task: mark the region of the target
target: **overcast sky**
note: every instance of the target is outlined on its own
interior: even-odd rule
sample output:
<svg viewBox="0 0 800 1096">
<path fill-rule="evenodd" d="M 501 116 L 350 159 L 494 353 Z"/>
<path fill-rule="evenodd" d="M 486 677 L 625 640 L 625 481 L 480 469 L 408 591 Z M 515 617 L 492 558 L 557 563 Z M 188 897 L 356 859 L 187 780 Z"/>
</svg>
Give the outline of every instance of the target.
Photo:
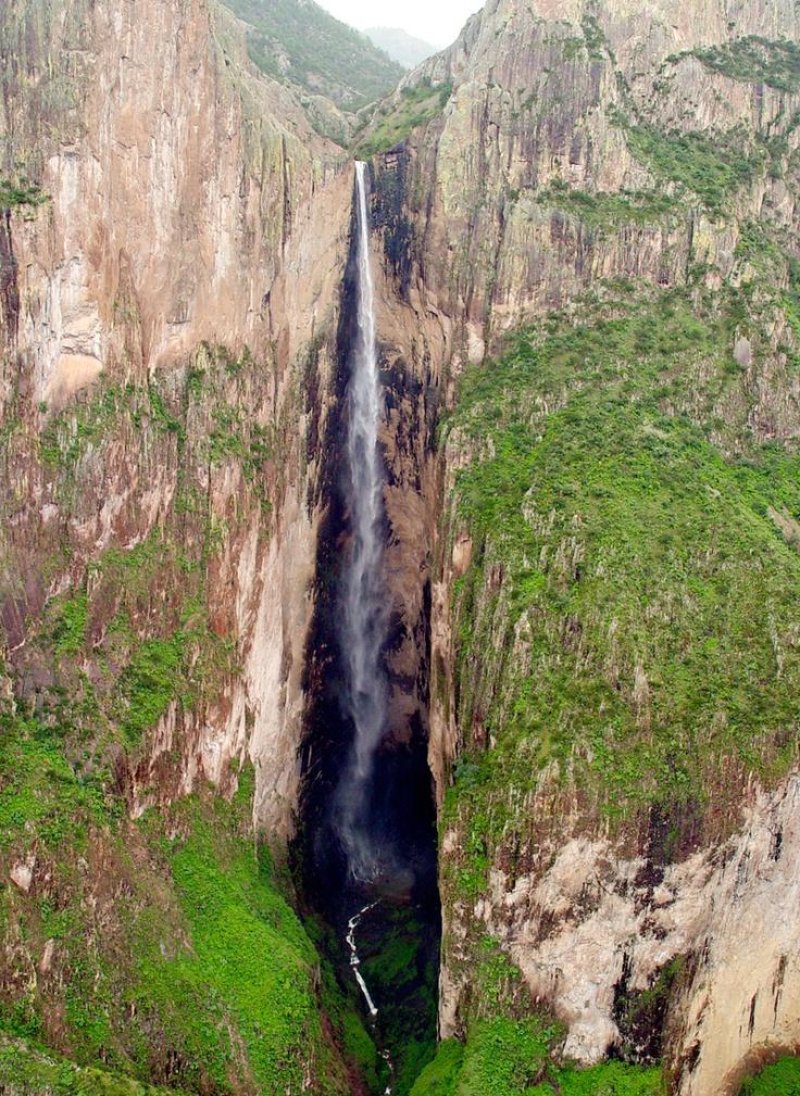
<svg viewBox="0 0 800 1096">
<path fill-rule="evenodd" d="M 454 41 L 467 18 L 482 7 L 484 0 L 317 0 L 321 5 L 341 20 L 358 29 L 370 27 L 397 27 L 440 48 L 447 46 Z"/>
</svg>

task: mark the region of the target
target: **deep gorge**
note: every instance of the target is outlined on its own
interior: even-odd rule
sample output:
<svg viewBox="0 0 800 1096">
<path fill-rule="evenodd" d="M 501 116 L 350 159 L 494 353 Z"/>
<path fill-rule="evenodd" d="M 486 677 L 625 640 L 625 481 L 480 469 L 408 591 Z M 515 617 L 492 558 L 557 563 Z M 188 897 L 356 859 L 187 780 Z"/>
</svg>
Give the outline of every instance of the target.
<svg viewBox="0 0 800 1096">
<path fill-rule="evenodd" d="M 343 818 L 340 794 L 351 778 L 356 723 L 349 695 L 352 688 L 345 645 L 355 638 L 342 629 L 348 586 L 347 567 L 354 536 L 351 460 L 366 457 L 349 451 L 355 360 L 365 350 L 360 325 L 360 248 L 370 245 L 360 237 L 358 190 L 354 191 L 349 256 L 342 283 L 340 317 L 336 340 L 337 382 L 334 411 L 329 414 L 324 451 L 325 515 L 318 543 L 315 607 L 306 654 L 306 697 L 298 854 L 302 894 L 333 930 L 334 948 L 330 958 L 351 990 L 353 980 L 344 943 L 348 922 L 362 907 L 376 903 L 358 929 L 364 971 L 378 1011 L 375 1025 L 380 1046 L 390 1051 L 401 1091 L 405 1092 L 435 1040 L 440 920 L 437 874 L 435 795 L 428 760 L 427 708 L 430 637 L 430 595 L 423 597 L 423 614 L 409 638 L 404 609 L 388 582 L 385 554 L 376 562 L 375 593 L 381 599 L 380 650 L 374 652 L 379 727 L 371 752 L 369 778 L 356 783 L 359 836 L 356 846 L 346 828 L 353 825 L 353 815 Z M 392 389 L 393 378 L 385 367 L 380 370 L 379 416 L 381 434 L 386 430 L 390 402 L 403 403 L 405 393 Z M 410 682 L 392 668 L 392 658 L 409 639 L 418 645 L 418 678 Z M 384 545 L 394 534 L 382 504 L 374 532 Z M 383 446 L 380 451 L 381 480 L 386 483 L 387 463 Z M 364 837 L 368 834 L 369 862 L 364 863 Z M 380 335 L 377 331 L 377 352 L 380 361 Z"/>
<path fill-rule="evenodd" d="M 273 1096 L 534 1096 L 765 1096 L 798 1089 L 800 1032 L 800 599 L 800 17 L 794 0 L 488 1 L 451 46 L 406 75 L 311 3 L 203 0 L 7 0 L 0 7 L 0 1086 L 10 1096 Z M 379 398 L 367 432 L 352 433 L 354 381 L 365 356 L 362 232 L 352 159 L 364 161 Z M 353 746 L 366 725 L 367 756 Z"/>
</svg>

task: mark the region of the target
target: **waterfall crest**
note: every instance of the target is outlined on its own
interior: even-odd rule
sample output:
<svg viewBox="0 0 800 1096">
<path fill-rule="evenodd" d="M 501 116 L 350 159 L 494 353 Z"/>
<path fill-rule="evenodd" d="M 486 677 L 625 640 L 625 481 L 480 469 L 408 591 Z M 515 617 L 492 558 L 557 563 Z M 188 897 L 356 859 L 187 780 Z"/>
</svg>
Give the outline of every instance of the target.
<svg viewBox="0 0 800 1096">
<path fill-rule="evenodd" d="M 380 851 L 371 836 L 368 814 L 369 794 L 375 755 L 386 727 L 388 687 L 382 660 L 388 618 L 382 569 L 383 547 L 383 471 L 378 449 L 378 429 L 382 408 L 375 325 L 374 290 L 369 248 L 369 219 L 367 203 L 366 164 L 356 162 L 358 292 L 357 297 L 357 337 L 353 352 L 348 404 L 347 471 L 352 533 L 351 552 L 343 582 L 343 607 L 340 625 L 347 684 L 346 704 L 354 726 L 353 745 L 338 788 L 339 831 L 353 878 L 364 883 L 375 880 L 382 872 Z"/>
</svg>

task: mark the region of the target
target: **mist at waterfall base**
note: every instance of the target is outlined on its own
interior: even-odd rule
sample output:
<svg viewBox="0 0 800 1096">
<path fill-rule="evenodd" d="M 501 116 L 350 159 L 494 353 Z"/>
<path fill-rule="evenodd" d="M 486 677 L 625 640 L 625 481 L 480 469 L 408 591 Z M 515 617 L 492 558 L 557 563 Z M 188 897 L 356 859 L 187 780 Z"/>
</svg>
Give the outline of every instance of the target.
<svg viewBox="0 0 800 1096">
<path fill-rule="evenodd" d="M 436 1027 L 440 911 L 437 886 L 435 805 L 427 755 L 426 729 L 420 716 L 396 726 L 391 698 L 403 684 L 392 678 L 390 657 L 403 628 L 389 601 L 384 564 L 384 546 L 390 532 L 383 502 L 386 473 L 379 437 L 386 401 L 381 383 L 369 243 L 369 184 L 365 167 L 357 164 L 349 257 L 343 283 L 337 345 L 337 408 L 329 416 L 323 450 L 330 467 L 326 512 L 319 540 L 317 588 L 307 664 L 306 692 L 309 697 L 303 753 L 304 787 L 301 803 L 301 873 L 306 900 L 331 929 L 329 950 L 341 987 L 363 1014 L 380 1050 L 388 1052 L 396 1068 L 391 1091 L 399 1096 L 411 1086 L 407 1082 L 433 1053 Z M 368 907 L 355 926 L 356 968 L 352 967 L 353 918 Z M 375 1091 L 383 1091 L 388 1079 L 385 1070 Z"/>
</svg>

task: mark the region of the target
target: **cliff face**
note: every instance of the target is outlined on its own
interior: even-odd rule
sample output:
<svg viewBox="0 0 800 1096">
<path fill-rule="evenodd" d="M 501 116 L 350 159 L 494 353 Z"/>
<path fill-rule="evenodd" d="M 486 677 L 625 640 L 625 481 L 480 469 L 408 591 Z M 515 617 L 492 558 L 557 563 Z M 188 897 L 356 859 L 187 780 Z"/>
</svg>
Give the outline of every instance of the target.
<svg viewBox="0 0 800 1096">
<path fill-rule="evenodd" d="M 98 1062 L 148 1080 L 209 1091 L 300 1090 L 311 1075 L 318 1090 L 351 1091 L 351 1083 L 322 1023 L 314 950 L 273 884 L 266 851 L 257 862 L 247 836 L 246 813 L 278 849 L 294 829 L 304 654 L 320 506 L 315 485 L 329 396 L 339 283 L 347 245 L 351 181 L 341 150 L 319 138 L 290 92 L 253 71 L 236 21 L 215 3 L 10 3 L 0 13 L 2 95 L 2 323 L 0 337 L 2 712 L 4 740 L 4 951 L 0 973 L 0 1006 L 6 1031 L 43 1040 L 81 1063 Z M 210 782 L 228 799 L 242 782 L 237 809 L 215 806 L 206 791 Z M 223 972 L 235 953 L 239 979 Z M 193 791 L 202 805 L 179 805 Z"/>
<path fill-rule="evenodd" d="M 4 617 L 16 662 L 24 664 L 26 631 L 49 599 L 85 585 L 88 564 L 114 548 L 187 539 L 189 555 L 211 526 L 225 528 L 203 561 L 205 606 L 211 629 L 234 644 L 239 665 L 199 716 L 187 715 L 184 771 L 173 777 L 185 790 L 198 771 L 218 782 L 230 757 L 250 755 L 258 766 L 258 819 L 285 834 L 290 827 L 296 731 L 286 729 L 296 714 L 314 535 L 304 484 L 314 478 L 302 436 L 313 409 L 305 407 L 304 358 L 312 341 L 319 407 L 313 408 L 314 430 L 324 414 L 325 357 L 347 229 L 349 178 L 336 175 L 343 157 L 314 135 L 299 107 L 281 87 L 251 75 L 231 18 L 222 9 L 191 3 L 120 13 L 114 5 L 5 6 L 3 18 L 7 175 L 25 174 L 39 182 L 50 200 L 25 217 L 23 207 L 10 213 L 3 365 L 4 419 L 14 457 L 7 464 Z M 156 755 L 175 746 L 175 712 L 171 707 L 155 740 Z M 101 646 L 114 605 L 92 611 L 93 645 Z M 167 600 L 177 591 L 161 588 L 163 573 L 152 584 Z M 136 773 L 136 795 L 148 774 Z"/>
<path fill-rule="evenodd" d="M 401 124 L 420 87 L 444 88 L 442 111 L 376 158 L 376 205 L 387 285 L 380 328 L 390 356 L 433 378 L 448 405 L 442 449 L 423 477 L 418 563 L 423 574 L 432 557 L 431 756 L 442 803 L 441 852 L 445 934 L 440 1021 L 444 1035 L 471 1031 L 497 1014 L 496 991 L 485 979 L 487 956 L 497 941 L 523 974 L 525 992 L 510 977 L 500 995 L 505 1016 L 549 1008 L 565 1026 L 564 1056 L 590 1064 L 610 1051 L 643 1063 L 665 1055 L 676 1092 L 726 1091 L 754 1061 L 797 1045 L 797 1016 L 781 985 L 798 963 L 798 940 L 787 937 L 785 900 L 797 884 L 790 833 L 777 818 L 792 799 L 797 616 L 784 599 L 796 584 L 795 489 L 726 487 L 710 469 L 794 467 L 800 412 L 796 362 L 798 27 L 793 5 L 566 5 L 490 3 L 467 27 L 456 45 L 415 72 L 370 130 L 373 143 Z M 727 491 L 764 524 L 744 530 L 736 514 L 707 501 Z M 504 334 L 525 324 L 529 334 L 454 387 L 464 367 L 501 351 Z M 765 707 L 735 700 L 736 681 L 759 679 L 770 696 Z M 758 948 L 746 949 L 742 934 L 753 909 L 763 919 Z M 689 475 L 682 462 L 690 450 L 707 477 Z M 766 833 L 783 835 L 770 855 Z"/>
<path fill-rule="evenodd" d="M 734 13 L 712 4 L 672 11 L 652 5 L 634 12 L 617 5 L 573 5 L 555 14 L 545 5 L 490 4 L 470 22 L 455 46 L 422 66 L 408 79 L 453 87 L 442 113 L 386 157 L 388 171 L 405 159 L 407 210 L 415 224 L 406 246 L 406 259 L 429 307 L 437 307 L 462 324 L 455 350 L 479 361 L 491 329 L 497 334 L 548 308 L 558 308 L 593 280 L 625 274 L 669 285 L 684 279 L 688 260 L 710 262 L 729 274 L 736 243 L 736 227 L 708 220 L 730 190 L 738 218 L 757 217 L 765 206 L 780 225 L 793 225 L 794 200 L 784 180 L 753 171 L 752 187 L 737 187 L 760 143 L 784 135 L 792 147 L 794 93 L 764 81 L 765 66 L 751 65 L 753 82 L 732 79 L 701 60 L 702 53 L 749 35 L 794 39 L 797 17 L 792 5 L 745 5 Z M 720 134 L 725 173 L 708 160 L 709 179 L 690 157 L 658 144 L 651 128 L 662 135 L 678 130 L 703 149 L 703 137 Z M 575 195 L 592 195 L 597 203 L 590 218 L 580 218 Z M 661 206 L 653 199 L 665 189 L 685 199 Z"/>
</svg>

